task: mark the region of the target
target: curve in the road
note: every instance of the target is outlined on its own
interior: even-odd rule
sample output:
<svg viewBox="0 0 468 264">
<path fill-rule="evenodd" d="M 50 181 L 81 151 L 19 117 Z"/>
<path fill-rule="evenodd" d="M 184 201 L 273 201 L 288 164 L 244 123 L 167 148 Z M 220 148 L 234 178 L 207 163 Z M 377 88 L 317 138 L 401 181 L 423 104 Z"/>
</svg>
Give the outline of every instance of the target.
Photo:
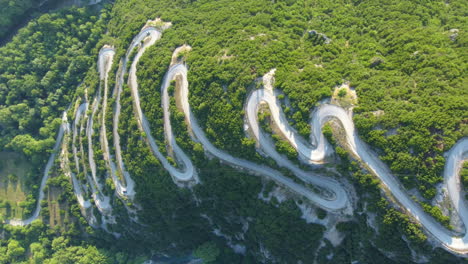
<svg viewBox="0 0 468 264">
<path fill-rule="evenodd" d="M 324 158 L 327 154 L 327 143 L 321 130 L 324 123 L 331 119 L 338 119 L 345 131 L 350 151 L 360 159 L 382 182 L 403 207 L 437 239 L 447 248 L 454 251 L 464 253 L 468 252 L 468 232 L 462 237 L 454 237 L 451 232 L 437 222 L 422 209 L 420 205 L 411 198 L 398 181 L 391 173 L 387 166 L 370 149 L 359 137 L 355 129 L 353 121 L 348 112 L 337 105 L 323 104 L 315 110 L 311 120 L 312 137 L 317 147 L 313 148 L 303 142 L 294 130 L 286 123 L 287 119 L 282 111 L 273 86 L 273 79 L 274 69 L 264 76 L 264 88 L 254 91 L 248 99 L 246 110 L 246 114 L 256 140 L 260 142 L 261 148 L 281 165 L 295 171 L 290 162 L 284 161 L 265 137 L 259 126 L 257 119 L 257 114 L 260 103 L 268 104 L 274 121 L 283 135 L 302 156 L 314 162 Z M 444 174 L 444 179 L 451 200 L 456 210 L 459 214 L 466 227 L 468 223 L 468 208 L 462 196 L 459 173 L 462 161 L 467 158 L 468 150 L 468 138 L 463 138 L 449 151 Z M 321 185 L 324 181 L 321 179 L 314 184 Z"/>
<path fill-rule="evenodd" d="M 136 74 L 137 66 L 139 60 L 147 48 L 155 43 L 161 36 L 161 32 L 153 28 L 147 28 L 146 30 L 148 37 L 144 42 L 143 46 L 137 52 L 130 67 L 129 73 L 128 82 L 135 105 L 135 110 L 140 130 L 145 133 L 147 141 L 153 153 L 160 161 L 164 167 L 176 181 L 184 182 L 191 181 L 198 182 L 195 169 L 190 159 L 180 148 L 177 144 L 172 134 L 168 112 L 168 101 L 169 101 L 167 93 L 163 94 L 163 105 L 165 134 L 167 138 L 167 143 L 173 150 L 177 160 L 181 167 L 182 168 L 177 168 L 172 165 L 165 156 L 161 153 L 151 132 L 150 126 L 144 114 L 141 109 L 140 103 L 140 99 Z"/>
<path fill-rule="evenodd" d="M 140 131 L 146 135 L 145 139 L 153 153 L 160 161 L 176 182 L 184 182 L 195 183 L 199 181 L 194 167 L 188 155 L 177 145 L 170 122 L 169 99 L 168 88 L 172 80 L 177 80 L 178 100 L 195 141 L 201 143 L 205 151 L 222 160 L 231 166 L 244 168 L 252 173 L 266 176 L 287 187 L 294 192 L 307 198 L 319 206 L 329 210 L 342 210 L 351 207 L 345 188 L 336 181 L 299 168 L 277 152 L 272 142 L 259 126 L 257 116 L 261 104 L 268 105 L 274 121 L 281 133 L 299 153 L 299 158 L 308 163 L 320 163 L 332 151 L 321 131 L 323 124 L 330 119 L 338 119 L 345 131 L 349 150 L 363 162 L 367 168 L 375 174 L 403 207 L 430 233 L 448 249 L 460 253 L 468 253 L 468 231 L 462 236 L 455 236 L 423 211 L 417 202 L 413 201 L 387 167 L 358 136 L 351 115 L 342 108 L 335 105 L 323 104 L 314 111 L 311 121 L 311 144 L 299 136 L 295 129 L 290 126 L 282 110 L 273 86 L 274 78 L 274 70 L 263 76 L 263 88 L 250 93 L 245 107 L 246 119 L 249 129 L 265 153 L 274 159 L 278 165 L 288 169 L 305 182 L 319 186 L 334 194 L 330 196 L 318 194 L 286 177 L 274 169 L 233 156 L 215 147 L 208 139 L 191 111 L 188 98 L 189 90 L 186 65 L 179 63 L 172 64 L 163 80 L 161 90 L 165 137 L 180 166 L 175 168 L 159 150 L 147 120 L 141 108 L 136 74 L 138 62 L 145 50 L 161 38 L 162 31 L 169 26 L 158 29 L 147 25 L 133 40 L 118 70 L 114 97 L 116 101 L 113 120 L 113 133 L 115 152 L 115 158 L 110 153 L 106 135 L 105 120 L 108 93 L 107 80 L 115 52 L 111 47 L 104 47 L 99 54 L 98 67 L 100 79 L 104 84 L 104 95 L 102 99 L 100 89 L 93 104 L 91 116 L 87 124 L 88 147 L 89 151 L 88 156 L 92 177 L 87 177 L 96 206 L 103 212 L 110 212 L 112 208 L 106 197 L 102 196 L 101 187 L 97 179 L 92 148 L 93 144 L 91 140 L 94 114 L 101 100 L 103 115 L 101 120 L 100 139 L 104 156 L 118 195 L 124 198 L 132 198 L 135 194 L 133 181 L 125 168 L 122 158 L 118 129 L 120 110 L 120 99 L 129 57 L 134 49 L 138 49 L 128 71 L 128 83 L 134 103 L 134 108 Z M 459 174 L 461 162 L 468 157 L 468 138 L 463 138 L 448 152 L 444 173 L 444 182 L 447 187 L 450 198 L 463 223 L 468 225 L 468 208 L 462 194 Z M 8 220 L 7 223 L 14 225 L 25 225 L 30 223 L 40 215 L 40 202 L 44 196 L 43 190 L 65 131 L 69 131 L 68 124 L 64 121 L 60 128 L 53 151 L 45 168 L 36 209 L 31 217 L 25 220 Z M 85 102 L 78 107 L 72 130 L 73 134 L 72 149 L 78 171 L 79 165 L 75 143 L 81 116 L 85 116 L 89 104 Z M 85 209 L 90 207 L 90 201 L 84 199 L 82 186 L 71 171 L 70 174 L 79 203 Z M 119 170 L 122 174 L 124 182 L 116 175 Z M 113 157 L 117 160 L 117 165 L 112 162 Z M 82 121 L 80 130 L 84 130 Z"/>
<path fill-rule="evenodd" d="M 328 187 L 330 191 L 335 192 L 335 197 L 328 199 L 297 183 L 277 171 L 266 166 L 257 164 L 240 158 L 235 157 L 215 147 L 208 139 L 191 111 L 188 96 L 189 93 L 187 75 L 187 67 L 183 64 L 176 64 L 170 68 L 164 78 L 162 87 L 163 99 L 164 118 L 165 124 L 169 123 L 170 117 L 169 109 L 168 90 L 171 80 L 181 79 L 176 88 L 181 90 L 179 100 L 187 121 L 188 125 L 191 129 L 197 141 L 201 143 L 205 150 L 220 159 L 233 166 L 244 168 L 251 172 L 269 177 L 280 184 L 305 197 L 321 207 L 331 210 L 340 210 L 345 208 L 349 205 L 346 193 L 337 183 L 336 185 L 328 179 L 320 178 L 325 182 L 320 185 Z M 312 182 L 316 175 L 308 174 L 294 167 L 293 172 L 302 178 L 302 176 L 306 178 Z"/>
<path fill-rule="evenodd" d="M 263 89 L 259 89 L 252 92 L 249 97 L 246 108 L 248 121 L 249 126 L 254 136 L 257 141 L 264 141 L 266 136 L 262 133 L 257 120 L 256 112 L 258 112 L 260 105 L 264 103 L 268 105 L 273 119 L 279 130 L 288 141 L 298 152 L 300 158 L 307 163 L 314 164 L 322 164 L 324 159 L 332 150 L 329 145 L 322 137 L 321 126 L 315 126 L 312 128 L 319 128 L 313 130 L 313 134 L 320 139 L 313 146 L 299 135 L 295 129 L 291 127 L 285 115 L 281 109 L 281 104 L 278 99 L 278 91 L 275 91 L 273 87 L 275 68 L 263 76 Z M 273 151 L 265 149 L 265 151 L 270 153 Z"/>
</svg>

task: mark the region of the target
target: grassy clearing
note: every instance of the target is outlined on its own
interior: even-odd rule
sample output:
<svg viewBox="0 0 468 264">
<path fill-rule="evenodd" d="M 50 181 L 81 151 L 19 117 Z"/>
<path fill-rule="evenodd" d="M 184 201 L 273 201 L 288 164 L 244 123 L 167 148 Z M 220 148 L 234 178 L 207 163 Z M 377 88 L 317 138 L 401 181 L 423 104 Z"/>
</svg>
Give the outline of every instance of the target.
<svg viewBox="0 0 468 264">
<path fill-rule="evenodd" d="M 2 205 L 0 209 L 0 214 L 7 217 L 19 218 L 23 218 L 23 209 L 19 206 L 21 202 L 26 201 L 26 197 L 28 193 L 29 189 L 25 183 L 28 173 L 30 173 L 32 169 L 31 165 L 24 156 L 14 152 L 0 152 L 0 204 Z M 7 202 L 10 205 L 6 205 Z"/>
</svg>

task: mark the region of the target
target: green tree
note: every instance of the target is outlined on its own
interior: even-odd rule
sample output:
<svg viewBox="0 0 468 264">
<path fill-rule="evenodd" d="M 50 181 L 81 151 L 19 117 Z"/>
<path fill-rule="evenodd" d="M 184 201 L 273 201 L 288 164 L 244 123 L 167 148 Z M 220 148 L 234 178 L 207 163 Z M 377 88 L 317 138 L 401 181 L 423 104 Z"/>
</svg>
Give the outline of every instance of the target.
<svg viewBox="0 0 468 264">
<path fill-rule="evenodd" d="M 194 256 L 203 260 L 203 263 L 209 264 L 210 263 L 215 263 L 216 260 L 220 253 L 220 251 L 216 244 L 213 242 L 206 242 L 198 247 L 194 252 Z"/>
<path fill-rule="evenodd" d="M 12 261 L 17 260 L 24 255 L 25 251 L 25 249 L 20 245 L 19 241 L 15 240 L 10 240 L 7 247 L 7 254 L 8 258 Z"/>
<path fill-rule="evenodd" d="M 111 264 L 110 259 L 106 255 L 99 251 L 96 247 L 92 246 L 83 247 L 79 246 L 73 246 L 71 247 L 63 248 L 55 252 L 50 259 L 45 260 L 43 264 Z"/>
</svg>

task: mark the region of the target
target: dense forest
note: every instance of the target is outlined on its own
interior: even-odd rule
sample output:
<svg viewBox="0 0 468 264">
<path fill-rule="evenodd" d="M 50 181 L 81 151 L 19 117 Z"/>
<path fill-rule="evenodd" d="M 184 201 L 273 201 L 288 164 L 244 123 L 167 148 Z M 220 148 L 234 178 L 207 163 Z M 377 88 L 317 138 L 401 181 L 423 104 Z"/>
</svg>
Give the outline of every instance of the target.
<svg viewBox="0 0 468 264">
<path fill-rule="evenodd" d="M 40 181 L 38 173 L 45 162 L 50 151 L 54 143 L 57 129 L 60 124 L 61 112 L 67 109 L 86 73 L 94 61 L 94 57 L 97 53 L 95 46 L 104 30 L 106 16 L 105 11 L 99 20 L 98 13 L 83 9 L 72 9 L 44 15 L 19 31 L 12 41 L 0 49 L 1 58 L 0 69 L 0 150 L 7 148 L 23 153 L 29 157 L 37 169 L 34 173 L 38 176 L 32 182 Z"/>
<path fill-rule="evenodd" d="M 137 74 L 142 108 L 164 155 L 171 156 L 165 147 L 160 90 L 174 49 L 188 43 L 193 49 L 180 57 L 189 68 L 190 103 L 193 113 L 209 139 L 215 146 L 233 155 L 273 167 L 288 176 L 292 174 L 258 152 L 253 139 L 247 137 L 244 128 L 244 106 L 249 93 L 258 87 L 258 79 L 273 68 L 277 68 L 275 88 L 282 92 L 281 103 L 290 123 L 305 138 L 309 137 L 311 111 L 322 101 L 331 97 L 336 87 L 347 82 L 357 93 L 353 119 L 361 138 L 367 142 L 429 214 L 442 224 L 451 228 L 450 216 L 438 207 L 436 199 L 445 162 L 444 154 L 460 139 L 468 136 L 467 31 L 467 1 L 315 0 L 165 1 L 117 0 L 98 11 L 92 8 L 70 8 L 42 15 L 20 30 L 14 38 L 0 49 L 0 151 L 13 151 L 25 157 L 33 166 L 26 180 L 28 186 L 39 185 L 42 170 L 53 147 L 63 112 L 70 109 L 69 118 L 73 116 L 76 99 L 85 101 L 100 88 L 96 63 L 99 50 L 104 44 L 114 45 L 116 52 L 109 79 L 108 109 L 105 116 L 108 138 L 112 140 L 112 119 L 115 109 L 112 91 L 116 85 L 116 72 L 130 42 L 148 20 L 158 17 L 173 24 L 159 41 L 148 49 L 140 60 Z M 136 205 L 112 199 L 117 220 L 109 229 L 122 235 L 116 239 L 101 229 L 92 230 L 81 215 L 70 182 L 57 165 L 47 188 L 63 189 L 59 203 L 67 203 L 62 213 L 70 217 L 60 225 L 50 225 L 47 208 L 41 219 L 26 227 L 1 226 L 0 263 L 137 263 L 145 258 L 167 255 L 191 259 L 201 258 L 206 263 L 384 263 L 410 263 L 417 260 L 433 263 L 463 263 L 462 259 L 432 245 L 426 231 L 397 206 L 379 186 L 379 181 L 346 151 L 346 146 L 335 136 L 340 134 L 340 126 L 336 124 L 324 127 L 324 133 L 335 149 L 333 169 L 313 168 L 348 184 L 357 197 L 353 216 L 344 216 L 315 207 L 268 179 L 254 176 L 206 156 L 200 144 L 192 141 L 184 118 L 173 98 L 175 84 L 171 90 L 171 119 L 177 142 L 190 157 L 197 169 L 201 184 L 180 188 L 153 155 L 139 130 L 130 88 L 123 84 L 119 130 L 124 164 L 135 182 L 139 224 L 130 221 L 125 209 Z M 33 5 L 32 1 L 0 1 L 0 6 L 5 15 L 0 16 L 0 37 Z M 274 138 L 277 150 L 292 160 L 297 160 L 297 152 L 270 129 L 267 112 L 261 114 L 262 128 Z M 95 148 L 100 177 L 105 177 L 105 163 L 100 149 Z M 306 221 L 301 208 L 310 208 L 317 221 Z M 30 189 L 29 213 L 34 205 L 37 187 Z M 461 172 L 464 188 L 468 188 L 467 168 Z M 333 243 L 331 228 L 337 232 L 341 243 Z M 108 183 L 104 192 L 112 194 L 115 187 Z M 95 133 L 93 141 L 98 143 L 99 137 Z M 77 176 L 84 181 L 84 173 Z"/>
<path fill-rule="evenodd" d="M 0 3 L 1 10 L 0 11 L 0 43 L 3 44 L 12 36 L 14 35 L 16 30 L 27 24 L 28 21 L 41 15 L 49 10 L 53 10 L 60 6 L 65 6 L 68 4 L 74 4 L 70 1 L 50 0 L 37 1 L 29 0 L 1 0 Z M 89 0 L 85 0 L 81 2 L 86 4 Z M 76 2 L 75 4 L 80 4 L 80 2 Z"/>
</svg>

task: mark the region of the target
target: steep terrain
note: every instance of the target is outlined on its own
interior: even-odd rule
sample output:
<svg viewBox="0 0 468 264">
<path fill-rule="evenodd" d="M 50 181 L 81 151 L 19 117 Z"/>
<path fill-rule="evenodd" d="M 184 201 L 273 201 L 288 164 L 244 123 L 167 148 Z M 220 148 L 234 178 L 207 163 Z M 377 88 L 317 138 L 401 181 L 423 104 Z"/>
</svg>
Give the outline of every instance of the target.
<svg viewBox="0 0 468 264">
<path fill-rule="evenodd" d="M 2 147 L 27 154 L 38 165 L 45 160 L 44 153 L 50 153 L 44 167 L 32 216 L 22 219 L 7 219 L 6 223 L 15 226 L 34 225 L 44 207 L 42 202 L 48 183 L 63 181 L 74 222 L 93 238 L 89 225 L 97 231 L 103 241 L 117 239 L 120 252 L 126 248 L 165 254 L 190 255 L 219 262 L 309 263 L 389 262 L 463 261 L 455 256 L 431 248 L 441 247 L 457 256 L 464 256 L 468 249 L 468 235 L 464 230 L 468 215 L 460 169 L 468 151 L 466 128 L 467 92 L 463 87 L 466 61 L 457 55 L 465 50 L 463 29 L 457 36 L 447 35 L 447 28 L 462 27 L 458 10 L 464 4 L 455 2 L 444 8 L 436 1 L 409 10 L 410 2 L 395 4 L 382 1 L 382 8 L 421 23 L 425 30 L 396 36 L 399 20 L 393 20 L 390 29 L 370 11 L 376 6 L 367 2 L 347 4 L 350 13 L 363 13 L 362 19 L 349 22 L 338 3 L 278 2 L 271 6 L 262 2 L 185 2 L 141 4 L 137 1 L 121 1 L 113 6 L 105 33 L 103 24 L 109 13 L 106 8 L 83 47 L 82 63 L 76 62 L 85 78 L 74 78 L 70 67 L 54 80 L 78 86 L 77 91 L 61 86 L 66 96 L 52 112 L 42 108 L 41 120 L 32 121 L 16 118 L 41 104 L 32 100 L 38 89 L 46 88 L 52 74 L 46 73 L 36 90 L 18 89 L 31 98 L 31 103 L 21 103 L 12 92 L 15 86 L 6 63 L 1 79 L 5 92 L 0 98 L 0 125 L 3 129 Z M 347 86 L 356 91 L 357 100 L 338 107 L 339 99 L 330 100 L 334 88 Z M 73 60 L 75 47 L 57 59 L 55 68 L 65 69 L 62 60 Z M 267 115 L 272 127 L 265 125 L 259 115 Z M 435 19 L 427 20 L 427 13 L 436 12 Z M 401 57 L 409 55 L 409 62 L 400 63 Z M 51 139 L 55 128 L 60 129 L 55 140 Z M 434 40 L 426 39 L 428 32 L 434 32 Z M 2 52 L 8 57 L 8 45 Z"/>
</svg>

